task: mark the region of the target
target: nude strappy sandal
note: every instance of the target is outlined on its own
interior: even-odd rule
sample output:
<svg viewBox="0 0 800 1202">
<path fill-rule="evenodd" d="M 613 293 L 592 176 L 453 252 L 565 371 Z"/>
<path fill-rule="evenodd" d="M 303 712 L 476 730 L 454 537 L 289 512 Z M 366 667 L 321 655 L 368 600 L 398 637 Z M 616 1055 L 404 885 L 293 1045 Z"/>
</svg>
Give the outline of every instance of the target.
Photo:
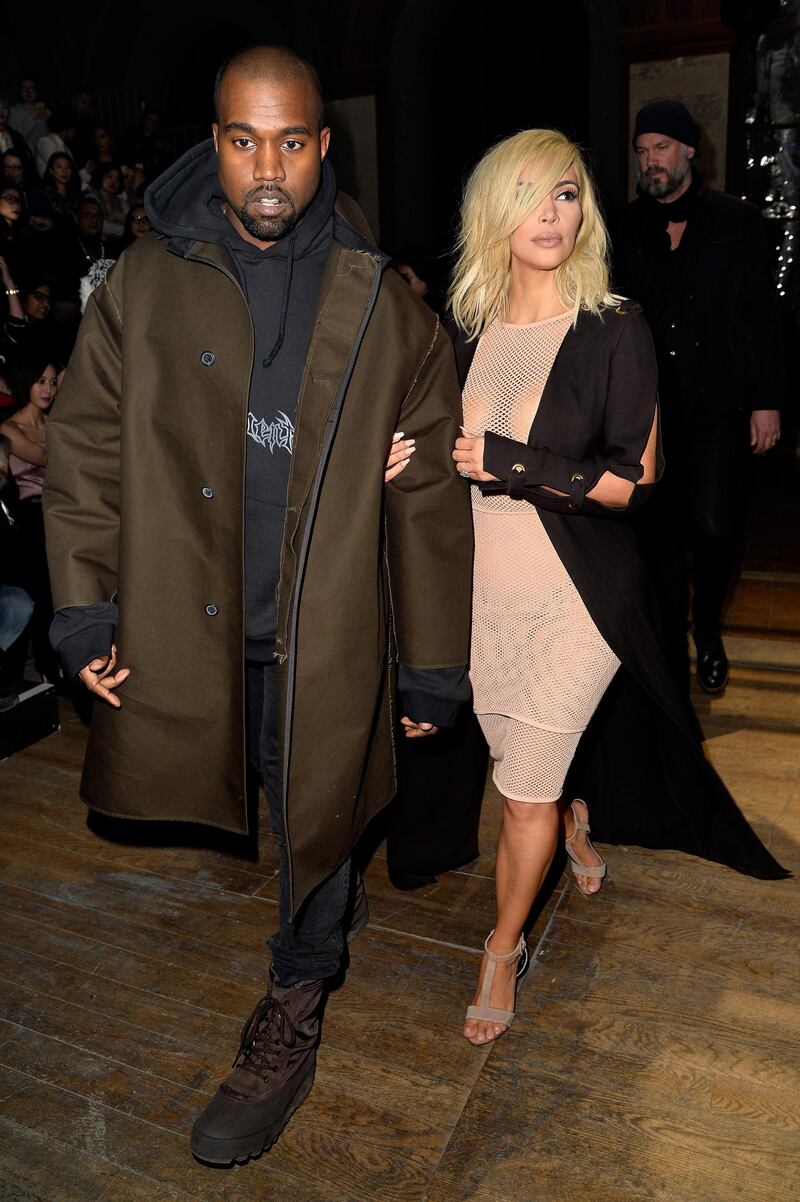
<svg viewBox="0 0 800 1202">
<path fill-rule="evenodd" d="M 576 884 L 583 896 L 594 897 L 600 890 L 592 891 L 586 889 L 577 878 L 583 876 L 601 880 L 606 876 L 607 865 L 589 839 L 588 808 L 582 799 L 575 799 L 570 806 L 575 822 L 575 830 L 572 836 L 565 839 L 565 847 L 571 862 L 571 867 L 576 879 Z M 600 865 L 586 865 L 581 862 L 571 845 L 579 831 L 586 832 L 587 837 L 586 841 L 587 847 L 593 851 L 600 861 Z M 587 821 L 582 821 L 576 808 L 577 805 L 583 806 Z"/>
<path fill-rule="evenodd" d="M 504 1011 L 490 1006 L 491 993 L 495 972 L 495 968 L 498 963 L 507 963 L 519 958 L 521 963 L 516 973 L 517 979 L 523 974 L 528 962 L 528 953 L 524 934 L 520 936 L 519 944 L 512 952 L 505 954 L 496 954 L 489 950 L 488 943 L 494 933 L 494 929 L 486 939 L 484 947 L 488 962 L 483 980 L 478 1004 L 467 1006 L 466 1020 L 480 1021 L 503 1024 L 507 1030 L 514 1023 L 515 1011 Z M 484 1046 L 506 1032 L 500 1032 L 500 1035 L 475 1043 L 475 1046 Z"/>
</svg>

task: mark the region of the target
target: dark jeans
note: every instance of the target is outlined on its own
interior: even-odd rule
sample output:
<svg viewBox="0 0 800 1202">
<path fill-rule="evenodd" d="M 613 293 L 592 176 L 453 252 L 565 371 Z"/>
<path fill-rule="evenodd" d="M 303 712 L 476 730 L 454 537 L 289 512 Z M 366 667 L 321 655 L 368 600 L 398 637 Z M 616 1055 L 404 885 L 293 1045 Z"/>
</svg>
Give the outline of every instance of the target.
<svg viewBox="0 0 800 1202">
<path fill-rule="evenodd" d="M 21 636 L 7 650 L 7 665 L 14 674 L 23 678 L 29 636 L 32 645 L 34 664 L 37 671 L 51 681 L 58 679 L 58 658 L 49 641 L 49 627 L 53 617 L 52 600 L 46 555 L 44 524 L 41 497 L 25 499 L 18 505 L 17 518 L 20 535 L 20 547 L 17 583 L 23 587 L 33 601 L 34 607 L 31 619 Z"/>
<path fill-rule="evenodd" d="M 666 468 L 664 480 L 651 502 L 641 513 L 638 524 L 641 546 L 658 593 L 664 631 L 664 650 L 682 689 L 688 686 L 687 620 L 689 615 L 689 582 L 692 586 L 691 616 L 694 641 L 701 650 L 720 639 L 723 607 L 733 576 L 744 520 L 749 472 L 749 419 L 742 417 L 711 422 L 689 422 L 665 444 Z"/>
<path fill-rule="evenodd" d="M 280 861 L 279 876 L 279 930 L 267 941 L 272 953 L 274 967 L 281 985 L 287 987 L 303 981 L 324 979 L 335 975 L 341 969 L 346 943 L 344 919 L 351 905 L 351 861 L 350 857 L 309 896 L 293 923 L 289 919 L 288 860 L 280 795 L 277 744 L 278 669 L 276 663 L 247 663 L 247 721 L 249 756 L 262 781 L 269 808 L 272 828 L 278 839 Z"/>
</svg>

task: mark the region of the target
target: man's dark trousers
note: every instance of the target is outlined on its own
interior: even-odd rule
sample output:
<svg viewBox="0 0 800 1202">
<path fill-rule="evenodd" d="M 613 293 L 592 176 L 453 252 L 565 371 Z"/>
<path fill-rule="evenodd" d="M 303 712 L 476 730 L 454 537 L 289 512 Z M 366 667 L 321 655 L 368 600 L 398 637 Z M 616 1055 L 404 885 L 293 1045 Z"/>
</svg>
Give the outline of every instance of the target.
<svg viewBox="0 0 800 1202">
<path fill-rule="evenodd" d="M 673 425 L 670 421 L 670 396 L 663 397 L 666 471 L 662 486 L 638 520 L 641 545 L 658 593 L 664 625 L 664 649 L 678 683 L 685 692 L 688 688 L 689 661 L 686 632 L 689 604 L 690 557 L 692 587 L 691 614 L 694 640 L 699 650 L 713 647 L 721 638 L 722 610 L 733 576 L 742 533 L 749 478 L 749 415 L 740 414 L 711 418 L 692 413 Z"/>
<path fill-rule="evenodd" d="M 351 902 L 351 861 L 350 857 L 313 892 L 303 905 L 294 923 L 289 920 L 288 860 L 280 795 L 277 743 L 278 668 L 276 662 L 260 663 L 250 661 L 247 665 L 247 729 L 250 760 L 261 778 L 269 807 L 272 829 L 278 839 L 280 861 L 279 878 L 279 930 L 268 941 L 274 968 L 281 986 L 287 988 L 303 981 L 326 979 L 336 975 L 341 966 L 346 943 L 344 919 Z"/>
</svg>

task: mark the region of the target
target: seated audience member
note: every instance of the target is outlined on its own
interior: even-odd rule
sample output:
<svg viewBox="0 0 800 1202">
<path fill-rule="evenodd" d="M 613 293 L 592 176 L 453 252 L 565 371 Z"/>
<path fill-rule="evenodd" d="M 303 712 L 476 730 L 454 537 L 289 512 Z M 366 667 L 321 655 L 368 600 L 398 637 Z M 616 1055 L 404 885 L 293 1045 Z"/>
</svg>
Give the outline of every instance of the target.
<svg viewBox="0 0 800 1202">
<path fill-rule="evenodd" d="M 11 390 L 14 406 L 0 425 L 0 432 L 10 443 L 9 465 L 19 490 L 18 524 L 20 533 L 21 559 L 19 582 L 33 600 L 34 610 L 29 629 L 32 642 L 35 667 L 42 678 L 52 681 L 59 679 L 57 660 L 49 642 L 48 630 L 52 615 L 52 603 L 46 557 L 42 505 L 42 495 L 47 460 L 46 443 L 46 419 L 57 390 L 58 369 L 42 351 L 35 353 L 24 353 L 17 358 L 10 372 Z M 20 659 L 23 668 L 27 639 L 24 635 L 9 655 L 11 670 L 21 676 Z"/>
<path fill-rule="evenodd" d="M 10 185 L 19 191 L 22 197 L 24 211 L 27 211 L 30 194 L 38 188 L 40 182 L 33 166 L 32 157 L 25 157 L 13 149 L 4 151 L 0 157 L 0 188 Z"/>
<path fill-rule="evenodd" d="M 0 435 L 0 712 L 18 704 L 20 682 L 6 662 L 6 653 L 25 631 L 32 617 L 34 606 L 30 596 L 18 585 L 22 572 L 22 554 L 18 519 L 19 499 L 18 489 L 9 465 L 10 444 L 6 438 Z"/>
<path fill-rule="evenodd" d="M 122 192 L 122 175 L 118 165 L 110 163 L 101 163 L 95 170 L 92 177 L 92 189 L 88 195 L 95 198 L 103 209 L 103 233 L 111 237 L 121 237 L 124 231 L 124 225 L 127 208 Z"/>
<path fill-rule="evenodd" d="M 62 109 L 52 114 L 48 120 L 49 132 L 38 140 L 36 150 L 36 168 L 43 179 L 49 159 L 56 153 L 60 152 L 66 154 L 72 160 L 70 146 L 75 134 L 75 119 L 70 110 Z"/>
<path fill-rule="evenodd" d="M 79 177 L 72 158 L 68 155 L 59 151 L 52 155 L 48 161 L 42 181 L 42 186 L 54 215 L 72 215 L 82 194 Z"/>
<path fill-rule="evenodd" d="M 6 261 L 12 274 L 18 274 L 22 265 L 23 245 L 25 238 L 22 221 L 22 195 L 18 188 L 5 184 L 0 190 L 0 254 Z"/>
<path fill-rule="evenodd" d="M 9 107 L 8 100 L 0 95 L 0 153 L 12 152 L 27 164 L 29 168 L 33 169 L 33 159 L 29 148 L 23 136 L 16 130 L 9 125 Z M 22 184 L 22 177 L 11 182 Z"/>
<path fill-rule="evenodd" d="M 47 122 L 50 112 L 39 98 L 37 85 L 33 78 L 27 77 L 20 82 L 20 100 L 12 106 L 9 112 L 9 123 L 25 140 L 31 152 L 35 152 L 38 140 L 47 133 Z"/>
<path fill-rule="evenodd" d="M 148 233 L 153 229 L 143 203 L 137 203 L 130 208 L 126 216 L 123 236 L 120 245 L 120 251 L 124 249 L 134 241 Z"/>
<path fill-rule="evenodd" d="M 85 190 L 91 186 L 92 176 L 98 166 L 105 163 L 115 163 L 114 139 L 110 131 L 104 125 L 96 125 L 93 134 L 88 155 L 81 165 L 80 174 Z"/>
<path fill-rule="evenodd" d="M 140 205 L 142 201 L 146 184 L 146 178 L 142 164 L 122 164 L 121 168 L 125 200 L 129 210 L 134 205 Z"/>
<path fill-rule="evenodd" d="M 116 259 L 118 252 L 118 240 L 105 237 L 103 231 L 103 211 L 101 205 L 94 197 L 84 196 L 76 207 L 75 222 L 69 228 L 65 227 L 60 268 L 59 287 L 78 304 L 80 282 L 95 262 L 102 259 Z"/>
</svg>

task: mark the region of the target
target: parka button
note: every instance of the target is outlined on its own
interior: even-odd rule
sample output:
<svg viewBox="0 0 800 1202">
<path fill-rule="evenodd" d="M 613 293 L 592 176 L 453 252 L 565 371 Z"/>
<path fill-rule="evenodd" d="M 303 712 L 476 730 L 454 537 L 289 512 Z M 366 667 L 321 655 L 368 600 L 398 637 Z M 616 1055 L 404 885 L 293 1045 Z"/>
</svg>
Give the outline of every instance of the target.
<svg viewBox="0 0 800 1202">
<path fill-rule="evenodd" d="M 209 604 L 205 606 L 205 611 L 208 616 L 216 616 L 219 612 L 217 606 L 213 604 Z"/>
<path fill-rule="evenodd" d="M 215 356 L 213 352 L 207 351 L 201 354 L 201 363 L 205 366 L 211 366 L 215 360 Z"/>
<path fill-rule="evenodd" d="M 214 490 L 208 486 L 204 486 L 202 489 L 202 495 L 206 498 L 211 500 L 214 496 Z"/>
</svg>

